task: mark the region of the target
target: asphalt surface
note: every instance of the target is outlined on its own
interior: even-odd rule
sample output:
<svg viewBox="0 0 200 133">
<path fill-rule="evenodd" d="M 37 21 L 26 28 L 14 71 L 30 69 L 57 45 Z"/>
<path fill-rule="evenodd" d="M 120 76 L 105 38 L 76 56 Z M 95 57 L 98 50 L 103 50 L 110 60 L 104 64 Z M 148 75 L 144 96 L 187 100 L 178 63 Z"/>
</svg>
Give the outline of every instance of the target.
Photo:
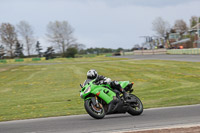
<svg viewBox="0 0 200 133">
<path fill-rule="evenodd" d="M 129 58 L 139 60 L 167 60 L 182 61 L 196 62 L 200 62 L 200 55 L 128 55 L 126 56 L 114 56 L 112 57 L 125 58 Z"/>
<path fill-rule="evenodd" d="M 113 132 L 126 131 L 142 129 L 158 128 L 165 127 L 169 127 L 175 125 L 177 125 L 200 124 L 200 104 L 198 105 L 183 106 L 175 107 L 162 108 L 150 109 L 144 110 L 143 114 L 139 116 L 132 116 L 128 114 L 108 115 L 104 119 L 98 120 L 92 118 L 88 115 L 67 116 L 61 117 L 42 118 L 38 119 L 23 120 L 3 122 L 0 122 L 0 133 L 92 133 L 102 133 Z"/>
</svg>

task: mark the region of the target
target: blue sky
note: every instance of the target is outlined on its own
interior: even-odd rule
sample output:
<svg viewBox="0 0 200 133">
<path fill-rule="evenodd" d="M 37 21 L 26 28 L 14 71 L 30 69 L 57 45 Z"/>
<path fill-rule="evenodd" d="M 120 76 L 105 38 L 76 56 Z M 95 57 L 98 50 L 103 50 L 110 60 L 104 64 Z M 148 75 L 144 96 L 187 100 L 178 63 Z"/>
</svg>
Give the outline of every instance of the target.
<svg viewBox="0 0 200 133">
<path fill-rule="evenodd" d="M 33 26 L 35 35 L 44 47 L 51 45 L 45 41 L 46 26 L 49 22 L 57 20 L 61 21 L 65 20 L 68 21 L 75 30 L 74 35 L 78 42 L 84 44 L 88 47 L 99 47 L 116 48 L 120 47 L 127 48 L 132 48 L 136 44 L 141 44 L 144 40 L 139 36 L 150 35 L 156 35 L 152 30 L 152 21 L 157 17 L 161 17 L 169 22 L 172 27 L 176 19 L 184 19 L 189 25 L 189 20 L 191 16 L 200 16 L 200 0 L 0 0 L 0 23 L 4 22 L 8 22 L 16 25 L 19 21 L 24 20 L 28 22 Z"/>
</svg>

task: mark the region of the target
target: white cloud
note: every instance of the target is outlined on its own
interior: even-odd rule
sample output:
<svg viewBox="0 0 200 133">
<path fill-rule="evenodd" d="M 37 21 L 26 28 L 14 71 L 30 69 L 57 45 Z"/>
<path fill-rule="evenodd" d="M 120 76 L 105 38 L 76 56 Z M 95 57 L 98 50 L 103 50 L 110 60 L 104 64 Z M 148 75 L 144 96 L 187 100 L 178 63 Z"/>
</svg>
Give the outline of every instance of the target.
<svg viewBox="0 0 200 133">
<path fill-rule="evenodd" d="M 200 5 L 200 1 L 196 0 L 125 0 L 127 1 L 121 0 L 53 0 L 18 0 L 14 1 L 8 0 L 1 0 L 0 9 L 0 22 L 9 22 L 15 24 L 22 20 L 26 20 L 34 27 L 35 33 L 42 40 L 41 44 L 45 46 L 50 45 L 43 39 L 45 35 L 46 31 L 46 26 L 49 21 L 61 20 L 60 21 L 66 20 L 75 28 L 74 36 L 79 40 L 77 41 L 84 44 L 88 47 L 107 47 L 116 48 L 120 47 L 129 48 L 133 47 L 133 44 L 140 43 L 144 40 L 139 36 L 146 35 L 153 35 L 152 26 L 152 22 L 156 17 L 160 16 L 167 20 L 172 26 L 176 19 L 184 19 L 189 25 L 189 20 L 191 16 L 195 15 L 199 15 L 200 10 L 198 5 Z"/>
</svg>

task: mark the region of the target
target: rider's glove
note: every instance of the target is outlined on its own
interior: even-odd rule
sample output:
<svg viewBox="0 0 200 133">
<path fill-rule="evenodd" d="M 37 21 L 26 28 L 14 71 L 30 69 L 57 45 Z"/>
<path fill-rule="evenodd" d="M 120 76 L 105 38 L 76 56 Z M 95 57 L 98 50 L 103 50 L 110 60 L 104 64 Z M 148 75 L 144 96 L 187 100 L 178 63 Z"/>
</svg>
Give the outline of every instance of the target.
<svg viewBox="0 0 200 133">
<path fill-rule="evenodd" d="M 106 77 L 105 76 L 104 81 L 106 84 L 110 84 L 111 83 L 111 79 Z"/>
<path fill-rule="evenodd" d="M 102 76 L 99 76 L 98 79 L 100 80 L 102 80 L 106 77 Z"/>
</svg>

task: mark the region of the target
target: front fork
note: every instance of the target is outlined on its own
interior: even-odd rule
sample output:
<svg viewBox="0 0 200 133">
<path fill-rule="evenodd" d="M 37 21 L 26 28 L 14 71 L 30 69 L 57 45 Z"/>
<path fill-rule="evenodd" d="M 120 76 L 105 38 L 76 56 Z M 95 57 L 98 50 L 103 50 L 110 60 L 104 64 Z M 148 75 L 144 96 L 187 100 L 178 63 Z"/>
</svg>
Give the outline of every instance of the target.
<svg viewBox="0 0 200 133">
<path fill-rule="evenodd" d="M 96 95 L 95 97 L 91 97 L 92 104 L 97 107 L 99 107 L 98 97 Z"/>
</svg>

